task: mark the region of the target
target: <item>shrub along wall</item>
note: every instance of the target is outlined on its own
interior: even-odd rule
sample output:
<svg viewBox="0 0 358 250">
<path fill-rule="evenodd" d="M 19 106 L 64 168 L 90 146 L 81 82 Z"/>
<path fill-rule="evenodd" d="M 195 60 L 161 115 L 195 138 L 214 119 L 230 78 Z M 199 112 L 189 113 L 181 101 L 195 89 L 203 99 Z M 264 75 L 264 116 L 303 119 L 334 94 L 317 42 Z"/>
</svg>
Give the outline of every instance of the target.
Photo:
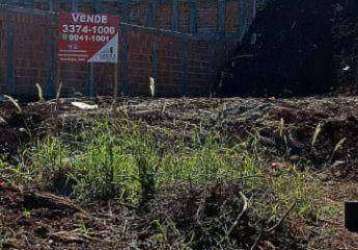
<svg viewBox="0 0 358 250">
<path fill-rule="evenodd" d="M 290 0 L 267 1 L 266 7 L 259 12 L 253 24 L 227 65 L 222 81 L 221 88 L 222 95 L 276 96 L 300 96 L 330 94 L 338 94 L 356 95 L 358 91 L 358 5 L 358 1 L 352 0 L 304 0 L 300 1 Z"/>
</svg>

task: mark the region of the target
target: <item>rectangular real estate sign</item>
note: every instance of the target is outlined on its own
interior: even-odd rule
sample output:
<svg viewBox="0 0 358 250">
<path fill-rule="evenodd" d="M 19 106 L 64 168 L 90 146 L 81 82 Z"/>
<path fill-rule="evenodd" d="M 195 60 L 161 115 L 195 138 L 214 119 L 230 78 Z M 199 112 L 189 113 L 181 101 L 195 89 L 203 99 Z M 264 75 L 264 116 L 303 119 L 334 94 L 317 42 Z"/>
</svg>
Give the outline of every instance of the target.
<svg viewBox="0 0 358 250">
<path fill-rule="evenodd" d="M 81 63 L 118 63 L 118 35 L 120 19 L 116 16 L 105 14 L 68 13 L 64 12 L 61 12 L 59 18 L 59 27 L 58 54 L 60 62 Z"/>
</svg>

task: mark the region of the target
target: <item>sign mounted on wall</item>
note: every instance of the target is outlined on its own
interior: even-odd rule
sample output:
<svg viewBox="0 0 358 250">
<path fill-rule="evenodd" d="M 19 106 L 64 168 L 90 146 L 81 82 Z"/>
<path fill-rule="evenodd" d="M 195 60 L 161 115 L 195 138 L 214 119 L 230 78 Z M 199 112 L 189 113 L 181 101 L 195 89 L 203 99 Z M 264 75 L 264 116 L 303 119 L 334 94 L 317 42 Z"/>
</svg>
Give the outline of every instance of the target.
<svg viewBox="0 0 358 250">
<path fill-rule="evenodd" d="M 59 59 L 61 62 L 82 63 L 118 63 L 118 32 L 120 20 L 118 16 L 103 14 L 68 13 L 62 11 L 59 16 L 59 30 L 58 51 Z"/>
</svg>

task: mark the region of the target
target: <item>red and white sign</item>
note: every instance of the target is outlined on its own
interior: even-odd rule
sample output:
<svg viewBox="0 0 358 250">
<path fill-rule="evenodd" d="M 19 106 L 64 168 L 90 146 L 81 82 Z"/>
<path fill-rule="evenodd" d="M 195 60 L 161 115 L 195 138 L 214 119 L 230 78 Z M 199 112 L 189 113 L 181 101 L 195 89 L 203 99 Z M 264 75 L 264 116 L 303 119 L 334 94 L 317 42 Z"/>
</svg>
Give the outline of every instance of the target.
<svg viewBox="0 0 358 250">
<path fill-rule="evenodd" d="M 105 14 L 65 13 L 67 12 L 61 12 L 59 18 L 60 27 L 59 28 L 60 37 L 58 43 L 59 54 L 59 59 L 61 62 L 82 63 L 118 63 L 118 31 L 120 22 L 119 17 Z"/>
</svg>

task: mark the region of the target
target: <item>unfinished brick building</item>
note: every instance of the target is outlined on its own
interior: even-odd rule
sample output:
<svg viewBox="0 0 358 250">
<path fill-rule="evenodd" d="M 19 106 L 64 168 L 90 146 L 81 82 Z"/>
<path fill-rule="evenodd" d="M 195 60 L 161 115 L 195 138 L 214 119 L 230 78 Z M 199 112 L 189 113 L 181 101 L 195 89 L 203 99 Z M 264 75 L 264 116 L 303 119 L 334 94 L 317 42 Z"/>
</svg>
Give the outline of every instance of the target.
<svg viewBox="0 0 358 250">
<path fill-rule="evenodd" d="M 68 96 L 78 92 L 84 95 L 108 95 L 113 93 L 115 67 L 110 64 L 99 64 L 91 65 L 58 63 L 57 56 L 58 11 L 97 13 L 107 13 L 117 15 L 121 17 L 119 48 L 118 80 L 120 93 L 127 95 L 149 95 L 148 87 L 149 77 L 153 77 L 156 82 L 157 93 L 161 96 L 207 95 L 213 83 L 217 80 L 221 68 L 227 56 L 244 34 L 255 14 L 256 0 L 150 0 L 145 1 L 123 0 L 119 1 L 111 0 L 94 1 L 76 0 L 68 1 L 34 0 L 32 1 L 5 1 L 0 6 L 0 35 L 1 43 L 0 94 L 10 94 L 29 98 L 36 95 L 36 82 L 42 86 L 47 97 L 54 96 L 59 80 L 63 82 L 62 94 Z"/>
</svg>

